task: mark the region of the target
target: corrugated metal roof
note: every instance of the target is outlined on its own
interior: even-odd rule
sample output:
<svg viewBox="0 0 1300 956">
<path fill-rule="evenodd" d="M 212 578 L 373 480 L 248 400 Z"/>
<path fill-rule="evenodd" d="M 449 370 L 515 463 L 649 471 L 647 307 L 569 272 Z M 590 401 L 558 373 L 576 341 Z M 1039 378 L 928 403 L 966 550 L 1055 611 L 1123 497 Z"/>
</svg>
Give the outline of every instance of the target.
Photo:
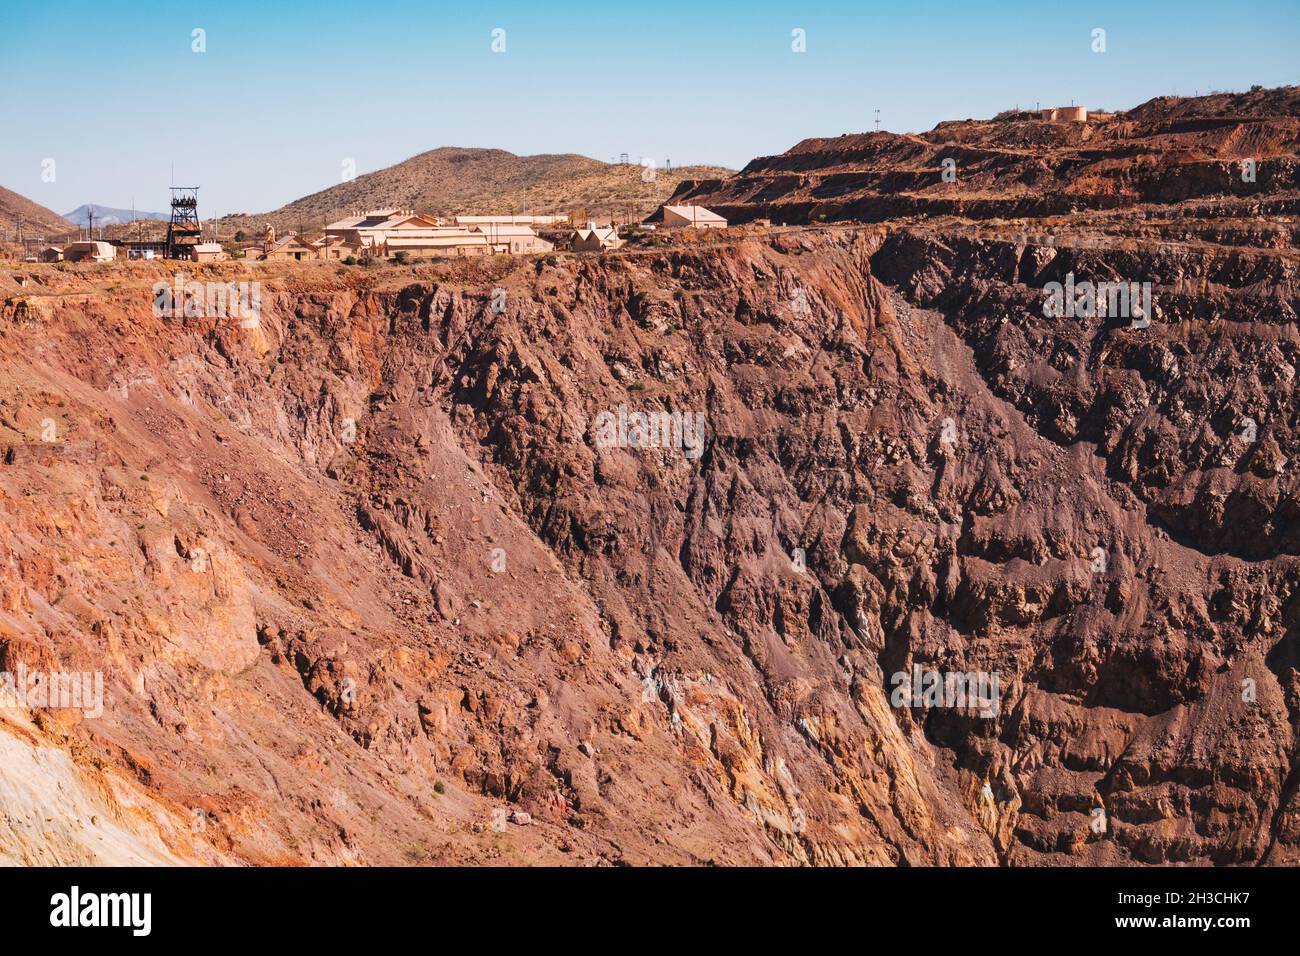
<svg viewBox="0 0 1300 956">
<path fill-rule="evenodd" d="M 536 238 L 537 234 L 530 226 L 499 223 L 476 223 L 471 227 L 487 235 L 499 237 L 524 236 Z"/>
<path fill-rule="evenodd" d="M 487 239 L 484 235 L 476 233 L 458 233 L 453 235 L 418 237 L 392 237 L 386 242 L 389 248 L 399 248 L 473 246 L 482 246 L 488 244 Z"/>
</svg>

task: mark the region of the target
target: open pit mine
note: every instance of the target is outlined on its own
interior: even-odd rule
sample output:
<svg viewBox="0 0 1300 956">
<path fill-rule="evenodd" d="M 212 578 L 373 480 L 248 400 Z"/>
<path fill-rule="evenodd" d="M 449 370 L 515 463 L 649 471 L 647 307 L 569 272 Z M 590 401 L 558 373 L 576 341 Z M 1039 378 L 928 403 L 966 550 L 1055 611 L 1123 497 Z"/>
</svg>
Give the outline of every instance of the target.
<svg viewBox="0 0 1300 956">
<path fill-rule="evenodd" d="M 1300 862 L 1300 420 L 1297 413 L 1300 89 L 1154 100 L 1123 113 L 1078 117 L 1014 113 L 911 135 L 868 133 L 804 141 L 726 178 L 682 180 L 665 205 L 712 210 L 726 228 L 658 230 L 616 248 L 361 266 L 332 262 L 190 262 L 172 308 L 157 307 L 180 267 L 170 262 L 14 263 L 0 271 L 0 673 L 0 863 L 45 864 L 1295 865 Z M 183 307 L 193 294 L 256 282 L 252 315 Z"/>
</svg>

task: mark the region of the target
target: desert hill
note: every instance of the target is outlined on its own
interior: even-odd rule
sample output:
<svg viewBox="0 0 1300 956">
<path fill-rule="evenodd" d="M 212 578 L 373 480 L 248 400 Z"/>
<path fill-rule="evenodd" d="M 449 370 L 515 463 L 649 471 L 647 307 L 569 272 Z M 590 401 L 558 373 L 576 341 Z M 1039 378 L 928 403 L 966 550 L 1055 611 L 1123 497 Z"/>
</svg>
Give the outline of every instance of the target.
<svg viewBox="0 0 1300 956">
<path fill-rule="evenodd" d="M 0 187 L 0 230 L 7 239 L 14 234 L 17 220 L 21 219 L 23 234 L 28 237 L 52 236 L 68 232 L 73 228 L 71 223 L 53 211 L 13 191 Z"/>
<path fill-rule="evenodd" d="M 880 221 L 914 215 L 956 215 L 974 219 L 1018 218 L 1216 198 L 1282 198 L 1296 191 L 1296 157 L 1300 136 L 1300 87 L 1198 97 L 1159 97 L 1126 112 L 1091 115 L 1087 123 L 1047 123 L 1030 111 L 1004 113 L 990 120 L 948 121 L 923 134 L 863 133 L 803 140 L 783 154 L 754 159 L 734 177 L 680 186 L 672 201 L 701 203 L 738 222 L 761 217 L 784 223 L 843 220 Z M 1245 159 L 1256 163 L 1253 181 L 1242 175 Z"/>
<path fill-rule="evenodd" d="M 542 154 L 522 157 L 500 149 L 445 147 L 424 152 L 400 163 L 304 197 L 264 215 L 225 217 L 223 225 L 250 226 L 269 221 L 279 229 L 314 228 L 357 209 L 390 207 L 409 208 L 441 215 L 511 213 L 564 214 L 583 207 L 590 211 L 648 213 L 684 181 L 729 175 L 731 171 L 720 167 L 696 166 L 656 170 L 654 183 L 643 182 L 641 166 L 612 164 L 574 154 Z"/>
</svg>

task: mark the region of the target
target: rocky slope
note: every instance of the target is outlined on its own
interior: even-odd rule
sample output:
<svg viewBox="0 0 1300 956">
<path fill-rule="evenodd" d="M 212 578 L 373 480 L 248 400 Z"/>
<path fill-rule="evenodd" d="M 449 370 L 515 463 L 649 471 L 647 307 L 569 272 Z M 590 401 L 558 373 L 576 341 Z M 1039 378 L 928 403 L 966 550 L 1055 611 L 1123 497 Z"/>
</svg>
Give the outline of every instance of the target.
<svg viewBox="0 0 1300 956">
<path fill-rule="evenodd" d="M 124 776 L 166 811 L 203 812 L 184 852 L 263 862 L 551 861 L 861 863 L 1255 862 L 1293 859 L 1296 600 L 1293 365 L 1294 262 L 1271 256 L 1266 267 L 1175 252 L 1134 262 L 1172 291 L 1192 281 L 1198 292 L 1142 331 L 1038 318 L 1036 286 L 1062 270 L 1102 269 L 1130 254 L 849 227 L 610 257 L 518 263 L 509 271 L 272 277 L 259 327 L 151 314 L 147 267 L 118 291 L 21 288 L 3 312 L 4 657 L 105 673 L 105 714 L 69 723 L 41 714 L 27 746 L 82 755 L 88 774 Z M 1000 674 L 998 715 L 890 706 L 890 675 L 913 666 Z M 704 413 L 703 451 L 596 447 L 596 416 L 619 406 Z M 1234 419 L 1251 412 L 1260 428 L 1253 444 L 1233 438 Z M 140 854 L 181 851 L 141 835 Z M 1110 820 L 1103 836 L 1088 827 L 1098 805 Z"/>
<path fill-rule="evenodd" d="M 16 238 L 18 231 L 18 222 L 22 224 L 22 234 L 26 237 L 51 237 L 68 232 L 71 228 L 71 223 L 51 210 L 13 191 L 0 186 L 0 221 L 5 239 Z"/>
<path fill-rule="evenodd" d="M 1213 198 L 1236 202 L 1245 214 L 1294 214 L 1299 207 L 1296 158 L 1300 139 L 1300 86 L 1193 98 L 1161 97 L 1124 112 L 1093 117 L 1087 124 L 1047 124 L 1031 113 L 1007 113 L 994 119 L 943 122 L 927 134 L 864 133 L 804 140 L 783 154 L 754 159 L 736 176 L 682 184 L 669 201 L 704 204 L 738 223 L 761 217 L 786 224 L 850 219 L 876 222 L 907 217 L 959 216 L 970 219 L 1010 219 L 1171 204 Z M 1255 165 L 1249 176 L 1243 175 L 1246 160 Z"/>
<path fill-rule="evenodd" d="M 382 269 L 231 263 L 196 268 L 198 281 L 260 281 L 263 307 L 255 320 L 155 314 L 151 285 L 174 278 L 158 263 L 9 269 L 0 272 L 0 669 L 102 673 L 104 708 L 0 706 L 0 860 L 27 862 L 1050 865 L 1112 864 L 1294 865 L 1300 858 L 1296 728 L 1300 713 L 1300 590 L 1295 229 L 1287 217 L 1250 215 L 1230 198 L 1208 197 L 1171 207 L 1100 211 L 1014 222 L 963 217 L 718 233 L 600 256 L 550 256 Z M 1052 283 L 1149 282 L 1150 306 L 1131 315 L 1046 309 Z M 897 695 L 900 679 L 933 672 L 997 677 L 984 704 Z M 680 417 L 671 441 L 625 441 L 624 423 L 660 410 Z"/>
</svg>

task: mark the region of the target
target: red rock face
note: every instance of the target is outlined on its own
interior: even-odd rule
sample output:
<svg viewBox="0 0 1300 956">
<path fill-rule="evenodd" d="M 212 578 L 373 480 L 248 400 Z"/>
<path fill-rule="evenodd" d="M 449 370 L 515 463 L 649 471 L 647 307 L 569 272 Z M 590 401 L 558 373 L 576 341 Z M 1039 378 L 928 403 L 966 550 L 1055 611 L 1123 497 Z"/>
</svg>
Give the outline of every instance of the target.
<svg viewBox="0 0 1300 956">
<path fill-rule="evenodd" d="M 1300 839 L 1294 773 L 1300 571 L 1297 559 L 1295 259 L 1289 224 L 1190 202 L 1197 214 L 979 224 L 950 220 L 722 234 L 648 250 L 368 272 L 325 268 L 264 273 L 260 322 L 154 316 L 148 286 L 168 276 L 152 263 L 117 272 L 33 270 L 41 285 L 0 279 L 0 664 L 103 672 L 105 713 L 0 709 L 5 753 L 64 752 L 64 817 L 88 819 L 45 835 L 0 827 L 0 856 L 19 860 L 122 859 L 327 863 L 1012 864 L 1296 863 Z M 1045 315 L 1046 288 L 1068 281 L 1150 283 L 1149 315 Z M 39 773 L 20 775 L 0 764 L 5 793 L 42 787 Z M 87 838 L 113 823 L 112 854 Z M 205 267 L 229 280 L 241 266 Z"/>
</svg>

